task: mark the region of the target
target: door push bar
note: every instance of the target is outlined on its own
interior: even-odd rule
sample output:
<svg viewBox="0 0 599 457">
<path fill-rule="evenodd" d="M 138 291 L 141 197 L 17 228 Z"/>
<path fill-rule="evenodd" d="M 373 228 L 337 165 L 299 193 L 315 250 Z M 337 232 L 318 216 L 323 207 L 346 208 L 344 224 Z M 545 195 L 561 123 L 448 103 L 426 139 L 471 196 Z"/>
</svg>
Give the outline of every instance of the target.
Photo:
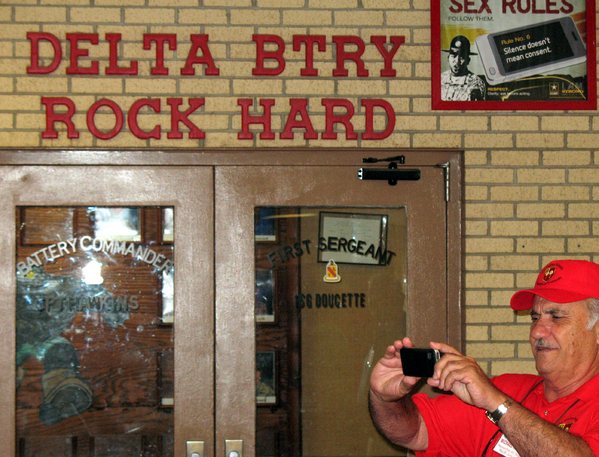
<svg viewBox="0 0 599 457">
<path fill-rule="evenodd" d="M 405 162 L 405 156 L 397 156 L 383 159 L 372 158 L 372 157 L 363 159 L 363 163 L 374 163 L 382 161 L 389 161 L 389 165 L 387 169 L 367 168 L 358 168 L 358 178 L 361 180 L 387 180 L 390 185 L 396 185 L 398 181 L 416 181 L 420 179 L 420 169 L 397 169 L 397 162 L 404 164 Z"/>
</svg>

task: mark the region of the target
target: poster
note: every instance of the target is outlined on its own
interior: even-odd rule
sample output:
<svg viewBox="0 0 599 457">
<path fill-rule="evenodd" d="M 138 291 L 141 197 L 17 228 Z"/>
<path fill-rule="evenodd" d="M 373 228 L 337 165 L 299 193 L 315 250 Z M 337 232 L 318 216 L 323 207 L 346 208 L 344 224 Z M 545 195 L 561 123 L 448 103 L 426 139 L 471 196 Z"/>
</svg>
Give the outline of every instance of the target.
<svg viewBox="0 0 599 457">
<path fill-rule="evenodd" d="M 593 110 L 597 107 L 596 84 L 595 23 L 595 0 L 433 0 L 431 4 L 432 22 L 432 109 L 457 110 Z"/>
</svg>

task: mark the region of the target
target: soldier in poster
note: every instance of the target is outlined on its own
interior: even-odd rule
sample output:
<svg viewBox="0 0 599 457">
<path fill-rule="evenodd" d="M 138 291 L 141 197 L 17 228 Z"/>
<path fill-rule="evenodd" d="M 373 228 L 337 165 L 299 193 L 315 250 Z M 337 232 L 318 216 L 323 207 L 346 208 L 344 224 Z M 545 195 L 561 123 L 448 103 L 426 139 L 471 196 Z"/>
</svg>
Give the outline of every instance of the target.
<svg viewBox="0 0 599 457">
<path fill-rule="evenodd" d="M 441 100 L 469 101 L 478 100 L 484 100 L 486 92 L 486 84 L 480 77 L 472 73 L 468 68 L 470 61 L 470 55 L 477 55 L 471 51 L 470 41 L 465 36 L 459 35 L 452 39 L 449 49 L 443 50 L 448 53 L 447 60 L 450 68 L 441 74 Z"/>
</svg>

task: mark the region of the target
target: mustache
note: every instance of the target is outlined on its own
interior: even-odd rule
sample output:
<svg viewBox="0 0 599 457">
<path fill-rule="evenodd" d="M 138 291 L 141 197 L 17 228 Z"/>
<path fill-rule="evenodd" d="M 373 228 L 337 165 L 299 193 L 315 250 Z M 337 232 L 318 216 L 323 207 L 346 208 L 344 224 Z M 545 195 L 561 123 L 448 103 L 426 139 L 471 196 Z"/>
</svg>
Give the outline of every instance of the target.
<svg viewBox="0 0 599 457">
<path fill-rule="evenodd" d="M 557 346 L 553 344 L 547 342 L 544 338 L 540 338 L 534 342 L 533 348 L 536 349 L 542 348 L 545 349 L 553 349 L 557 348 Z"/>
</svg>

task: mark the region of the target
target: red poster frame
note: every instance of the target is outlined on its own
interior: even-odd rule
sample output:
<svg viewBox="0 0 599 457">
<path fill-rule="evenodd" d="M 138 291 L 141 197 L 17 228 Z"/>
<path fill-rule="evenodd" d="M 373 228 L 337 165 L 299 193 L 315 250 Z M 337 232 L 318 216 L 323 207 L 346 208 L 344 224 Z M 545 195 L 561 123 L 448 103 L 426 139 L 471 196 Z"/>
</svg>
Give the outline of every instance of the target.
<svg viewBox="0 0 599 457">
<path fill-rule="evenodd" d="M 596 47 L 596 21 L 595 0 L 586 0 L 586 65 L 587 99 L 579 101 L 573 100 L 529 100 L 499 101 L 495 100 L 459 101 L 441 100 L 441 89 L 442 59 L 448 55 L 442 51 L 442 40 L 441 7 L 451 3 L 453 8 L 458 4 L 472 5 L 481 3 L 482 6 L 486 2 L 454 0 L 431 0 L 431 31 L 432 59 L 431 63 L 432 91 L 432 110 L 460 110 L 464 111 L 477 110 L 489 111 L 498 110 L 535 110 L 540 111 L 545 110 L 549 111 L 562 110 L 597 110 Z M 493 20 L 501 20 L 500 14 Z"/>
</svg>

